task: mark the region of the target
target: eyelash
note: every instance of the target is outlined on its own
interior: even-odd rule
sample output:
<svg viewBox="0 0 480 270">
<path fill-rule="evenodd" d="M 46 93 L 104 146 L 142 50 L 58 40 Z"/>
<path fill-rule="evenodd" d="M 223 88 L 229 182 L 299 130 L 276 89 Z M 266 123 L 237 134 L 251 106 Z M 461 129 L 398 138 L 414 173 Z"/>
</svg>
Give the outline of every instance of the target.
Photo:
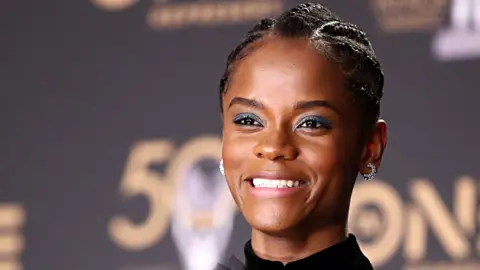
<svg viewBox="0 0 480 270">
<path fill-rule="evenodd" d="M 296 126 L 296 128 L 308 129 L 311 130 L 323 128 L 327 129 L 331 129 L 332 125 L 329 121 L 322 117 L 316 116 L 310 116 L 303 118 L 299 125 Z M 243 126 L 247 126 L 254 127 L 252 126 L 262 127 L 263 125 L 262 121 L 255 115 L 251 114 L 247 114 L 243 113 L 236 116 L 233 121 L 236 125 Z"/>
<path fill-rule="evenodd" d="M 252 114 L 247 114 L 243 113 L 236 116 L 233 120 L 233 121 L 236 125 L 245 126 L 263 126 L 260 119 L 256 116 Z M 246 122 L 246 121 L 250 122 L 250 124 Z"/>
<path fill-rule="evenodd" d="M 331 129 L 332 126 L 330 121 L 329 121 L 322 117 L 318 116 L 310 116 L 303 118 L 301 122 L 297 127 L 297 128 L 301 128 L 310 129 L 310 130 L 323 128 L 327 129 Z M 311 124 L 309 126 L 309 123 L 313 123 Z"/>
</svg>

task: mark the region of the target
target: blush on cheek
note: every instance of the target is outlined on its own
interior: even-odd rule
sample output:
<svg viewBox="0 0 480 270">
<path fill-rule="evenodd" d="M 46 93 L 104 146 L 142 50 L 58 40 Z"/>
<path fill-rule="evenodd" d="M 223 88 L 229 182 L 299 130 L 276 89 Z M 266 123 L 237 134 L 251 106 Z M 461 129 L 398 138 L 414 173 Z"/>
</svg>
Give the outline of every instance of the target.
<svg viewBox="0 0 480 270">
<path fill-rule="evenodd" d="M 238 174 L 242 174 L 241 169 L 243 165 L 252 155 L 251 151 L 251 147 L 246 143 L 239 141 L 225 140 L 223 146 L 222 153 L 222 157 L 224 161 L 225 170 L 228 171 L 229 175 L 232 177 L 238 178 Z"/>
<path fill-rule="evenodd" d="M 231 194 L 235 201 L 237 205 L 240 209 L 242 208 L 241 183 L 241 176 L 249 172 L 245 172 L 244 169 L 248 160 L 248 145 L 243 144 L 240 142 L 230 140 L 226 139 L 228 140 L 224 140 L 222 151 L 222 155 L 225 171 L 225 175 Z"/>
<path fill-rule="evenodd" d="M 330 171 L 335 170 L 336 167 L 341 166 L 342 162 L 343 162 L 341 156 L 336 147 L 329 145 L 325 145 L 325 146 L 313 148 L 308 148 L 307 147 L 308 151 L 304 151 L 305 158 L 308 163 L 308 166 L 314 170 L 315 170 L 316 174 L 323 176 L 324 174 L 328 175 Z"/>
</svg>

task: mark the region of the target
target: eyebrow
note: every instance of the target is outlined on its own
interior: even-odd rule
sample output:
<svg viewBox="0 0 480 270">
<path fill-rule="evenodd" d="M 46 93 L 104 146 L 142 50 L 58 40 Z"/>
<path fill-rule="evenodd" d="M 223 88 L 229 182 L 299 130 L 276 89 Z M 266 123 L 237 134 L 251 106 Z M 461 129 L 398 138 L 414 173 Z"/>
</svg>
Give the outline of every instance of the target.
<svg viewBox="0 0 480 270">
<path fill-rule="evenodd" d="M 328 108 L 334 111 L 338 114 L 341 115 L 340 111 L 332 104 L 329 102 L 325 100 L 312 100 L 310 101 L 303 101 L 297 102 L 295 106 L 293 107 L 297 110 L 301 110 L 313 108 L 324 107 Z M 258 109 L 264 109 L 264 105 L 260 102 L 252 99 L 243 98 L 241 97 L 236 97 L 231 100 L 231 101 L 229 105 L 229 108 L 236 104 L 242 105 Z"/>
<path fill-rule="evenodd" d="M 258 101 L 255 100 L 238 97 L 236 97 L 232 99 L 229 105 L 229 108 L 236 104 L 243 105 L 259 109 L 264 109 L 264 107 L 262 103 Z"/>
<path fill-rule="evenodd" d="M 341 115 L 340 111 L 332 104 L 329 102 L 325 100 L 312 100 L 310 101 L 303 101 L 299 102 L 295 105 L 295 109 L 307 109 L 319 107 L 326 107 L 336 112 L 337 114 Z"/>
</svg>

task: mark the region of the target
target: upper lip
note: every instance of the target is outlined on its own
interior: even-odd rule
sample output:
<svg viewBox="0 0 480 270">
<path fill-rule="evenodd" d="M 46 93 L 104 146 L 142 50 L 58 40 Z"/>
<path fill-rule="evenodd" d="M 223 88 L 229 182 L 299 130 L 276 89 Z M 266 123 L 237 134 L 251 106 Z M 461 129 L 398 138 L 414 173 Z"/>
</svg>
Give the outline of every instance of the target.
<svg viewBox="0 0 480 270">
<path fill-rule="evenodd" d="M 250 175 L 244 180 L 251 180 L 255 178 L 267 179 L 276 180 L 283 180 L 302 181 L 308 181 L 308 178 L 301 177 L 301 178 L 293 176 L 292 174 L 282 172 L 268 171 L 264 171 L 254 174 Z"/>
</svg>

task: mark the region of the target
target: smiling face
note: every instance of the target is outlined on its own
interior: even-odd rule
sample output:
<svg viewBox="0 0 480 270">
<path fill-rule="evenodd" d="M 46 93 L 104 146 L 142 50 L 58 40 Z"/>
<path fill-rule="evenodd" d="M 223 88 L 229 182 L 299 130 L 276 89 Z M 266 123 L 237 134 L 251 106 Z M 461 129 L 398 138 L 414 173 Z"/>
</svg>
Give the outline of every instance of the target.
<svg viewBox="0 0 480 270">
<path fill-rule="evenodd" d="M 336 65 L 324 58 L 303 39 L 287 39 L 279 37 L 266 37 L 244 58 L 236 63 L 228 89 L 223 98 L 223 157 L 226 176 L 231 193 L 246 219 L 255 230 L 271 233 L 282 233 L 300 229 L 308 230 L 307 226 L 326 226 L 344 222 L 347 215 L 349 200 L 360 162 L 365 155 L 365 143 L 361 140 L 362 120 L 363 115 L 353 100 L 353 94 L 345 88 L 345 78 Z"/>
</svg>

